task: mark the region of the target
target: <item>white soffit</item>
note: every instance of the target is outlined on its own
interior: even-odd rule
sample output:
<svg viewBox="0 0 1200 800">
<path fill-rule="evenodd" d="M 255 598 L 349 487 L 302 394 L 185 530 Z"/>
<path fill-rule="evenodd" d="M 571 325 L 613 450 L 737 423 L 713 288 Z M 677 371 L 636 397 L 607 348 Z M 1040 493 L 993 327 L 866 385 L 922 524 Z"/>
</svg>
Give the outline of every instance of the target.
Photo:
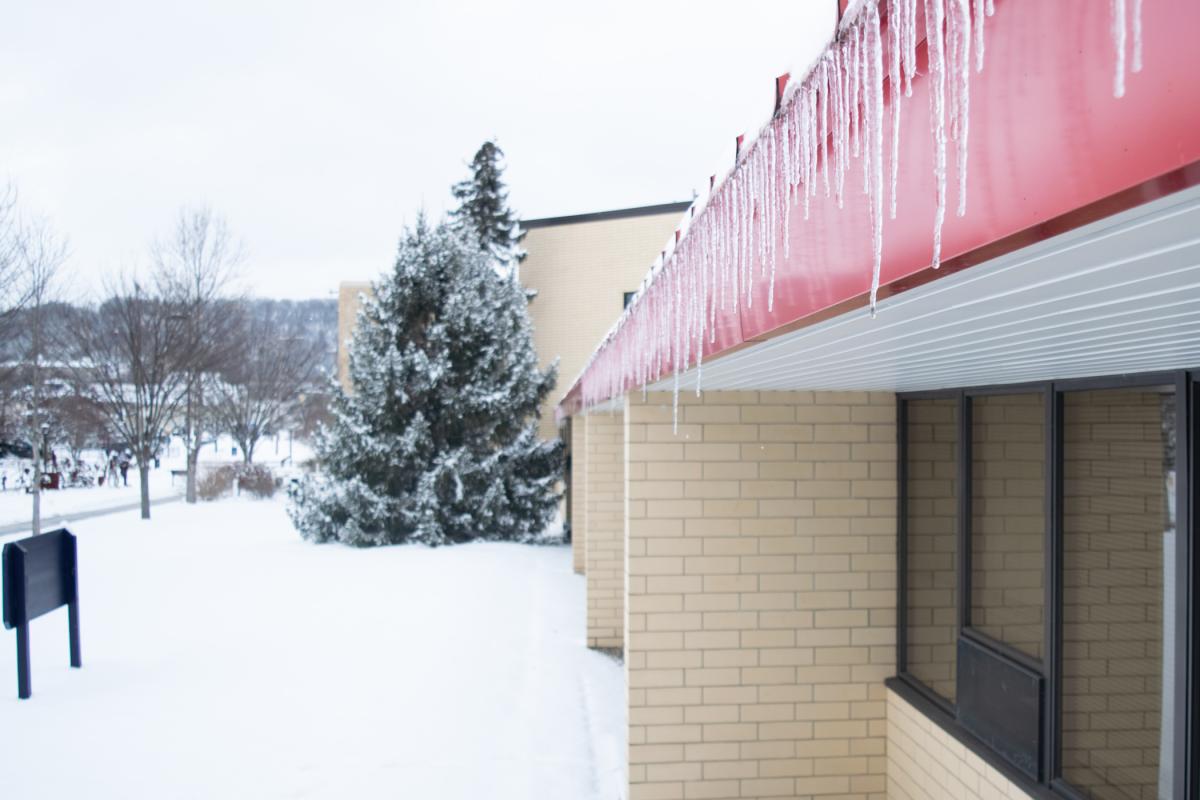
<svg viewBox="0 0 1200 800">
<path fill-rule="evenodd" d="M 779 390 L 800 389 L 909 391 L 1026 382 L 1200 367 L 1200 187 L 1191 188 L 885 299 L 873 320 L 864 308 L 704 363 L 702 390 Z M 680 387 L 695 390 L 696 368 L 681 376 Z M 668 391 L 675 383 L 672 377 L 651 388 Z"/>
</svg>

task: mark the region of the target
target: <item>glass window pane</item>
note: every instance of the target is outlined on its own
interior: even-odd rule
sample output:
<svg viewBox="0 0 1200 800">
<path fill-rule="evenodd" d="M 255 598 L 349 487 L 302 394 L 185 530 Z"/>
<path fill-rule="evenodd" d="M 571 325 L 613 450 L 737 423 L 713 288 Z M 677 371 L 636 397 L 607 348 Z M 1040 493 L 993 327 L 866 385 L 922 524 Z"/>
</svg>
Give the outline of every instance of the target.
<svg viewBox="0 0 1200 800">
<path fill-rule="evenodd" d="M 1064 411 L 1064 534 L 1062 776 L 1087 797 L 1108 800 L 1154 800 L 1171 796 L 1171 743 L 1173 700 L 1174 488 L 1174 396 L 1170 388 L 1066 393 Z"/>
<path fill-rule="evenodd" d="M 1045 409 L 1043 393 L 972 397 L 971 627 L 1036 658 L 1041 658 L 1044 634 L 1045 492 Z"/>
<path fill-rule="evenodd" d="M 956 611 L 958 402 L 956 398 L 907 400 L 907 444 L 906 459 L 907 481 L 907 672 L 947 700 L 955 699 L 956 643 Z"/>
</svg>

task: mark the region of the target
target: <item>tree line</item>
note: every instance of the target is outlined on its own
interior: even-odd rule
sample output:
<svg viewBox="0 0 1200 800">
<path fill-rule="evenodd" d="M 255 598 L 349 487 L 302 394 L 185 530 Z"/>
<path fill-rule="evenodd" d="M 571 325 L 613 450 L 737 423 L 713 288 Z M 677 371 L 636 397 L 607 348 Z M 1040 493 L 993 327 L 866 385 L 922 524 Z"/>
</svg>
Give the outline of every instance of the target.
<svg viewBox="0 0 1200 800">
<path fill-rule="evenodd" d="M 45 440 L 69 447 L 76 461 L 84 447 L 127 450 L 139 475 L 142 518 L 150 518 L 149 472 L 172 436 L 182 442 L 187 459 L 186 500 L 195 503 L 199 451 L 221 434 L 230 434 L 249 463 L 259 439 L 285 429 L 310 435 L 325 416 L 333 369 L 337 310 L 332 301 L 293 303 L 252 299 L 237 291 L 245 251 L 224 220 L 208 208 L 181 209 L 170 232 L 152 242 L 142 263 L 105 279 L 98 297 L 70 302 L 63 268 L 69 253 L 66 239 L 41 220 L 20 213 L 14 189 L 0 192 L 0 433 L 7 442 L 26 440 L 33 447 L 34 531 L 38 531 Z"/>
</svg>

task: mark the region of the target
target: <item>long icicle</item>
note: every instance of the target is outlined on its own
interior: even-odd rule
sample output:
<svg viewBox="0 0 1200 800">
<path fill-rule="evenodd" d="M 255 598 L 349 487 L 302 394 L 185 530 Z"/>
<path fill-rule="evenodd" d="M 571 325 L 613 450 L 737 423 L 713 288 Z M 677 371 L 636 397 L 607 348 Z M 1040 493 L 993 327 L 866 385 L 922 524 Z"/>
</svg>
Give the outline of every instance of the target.
<svg viewBox="0 0 1200 800">
<path fill-rule="evenodd" d="M 1126 33 L 1126 5 L 1125 0 L 1111 0 L 1112 30 L 1112 35 L 1116 58 L 1113 91 L 1114 97 L 1119 98 L 1123 97 L 1125 93 L 1125 69 Z"/>
<path fill-rule="evenodd" d="M 937 206 L 935 214 L 932 269 L 940 268 L 942 231 L 945 216 L 946 196 L 946 159 L 945 98 L 946 92 L 944 18 L 944 0 L 925 0 L 927 46 L 929 54 L 931 119 L 935 153 L 935 175 L 937 198 Z"/>
<path fill-rule="evenodd" d="M 901 0 L 888 0 L 888 23 L 890 38 L 889 81 L 892 127 L 891 156 L 890 204 L 889 215 L 891 219 L 895 219 L 897 214 L 897 194 L 899 163 L 899 154 L 901 110 L 900 106 L 901 78 L 902 23 L 898 11 Z"/>
<path fill-rule="evenodd" d="M 967 165 L 968 161 L 971 59 L 971 23 L 970 0 L 950 0 L 955 6 L 955 19 L 950 23 L 956 27 L 956 56 L 958 60 L 953 66 L 958 86 L 955 95 L 957 106 L 956 117 L 957 123 L 955 132 L 957 147 L 956 165 L 958 182 L 958 197 L 957 216 L 961 217 L 965 215 L 967 206 Z"/>
<path fill-rule="evenodd" d="M 984 36 L 985 0 L 975 0 L 974 5 L 974 28 L 975 38 L 974 42 L 975 54 L 975 66 L 976 72 L 981 72 L 984 65 L 985 38 Z"/>
<path fill-rule="evenodd" d="M 870 42 L 870 67 L 868 83 L 870 93 L 869 134 L 871 139 L 869 164 L 871 189 L 870 196 L 873 237 L 873 267 L 870 299 L 871 315 L 875 316 L 882 258 L 883 198 L 883 112 L 884 108 L 883 77 L 883 51 L 878 6 L 871 2 L 868 6 L 866 26 Z"/>
<path fill-rule="evenodd" d="M 1131 67 L 1131 72 L 1136 73 L 1142 72 L 1143 64 L 1142 8 L 1142 0 L 1132 0 L 1132 27 L 1133 47 Z"/>
</svg>

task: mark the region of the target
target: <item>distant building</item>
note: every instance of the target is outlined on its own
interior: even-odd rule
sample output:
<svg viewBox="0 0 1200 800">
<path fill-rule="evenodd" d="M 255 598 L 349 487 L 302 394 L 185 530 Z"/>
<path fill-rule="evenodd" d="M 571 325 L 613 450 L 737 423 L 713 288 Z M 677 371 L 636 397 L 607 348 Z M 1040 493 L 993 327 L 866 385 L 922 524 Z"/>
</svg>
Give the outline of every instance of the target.
<svg viewBox="0 0 1200 800">
<path fill-rule="evenodd" d="M 538 358 L 543 367 L 559 358 L 559 382 L 543 406 L 540 430 L 543 439 L 557 437 L 554 409 L 565 390 L 573 382 L 617 315 L 632 296 L 654 260 L 668 242 L 690 202 L 680 202 L 559 217 L 523 220 L 520 227 L 527 232 L 523 244 L 528 256 L 519 266 L 520 283 L 537 294 L 529 306 Z M 363 298 L 371 294 L 371 284 L 363 280 L 340 283 L 338 295 L 338 341 L 337 364 L 339 381 L 345 390 L 350 391 L 347 348 Z"/>
<path fill-rule="evenodd" d="M 338 291 L 337 346 L 337 373 L 339 382 L 345 392 L 351 390 L 348 359 L 348 344 L 352 336 L 358 313 L 364 298 L 372 294 L 371 283 L 366 281 L 349 281 L 340 283 Z"/>
<path fill-rule="evenodd" d="M 672 235 L 690 201 L 551 218 L 523 220 L 520 227 L 527 232 L 523 243 L 527 256 L 518 269 L 523 286 L 538 293 L 529 306 L 538 358 L 544 367 L 559 358 L 558 384 L 541 411 L 540 435 L 547 439 L 557 436 L 554 406 L 584 367 L 586 362 Z"/>
</svg>

